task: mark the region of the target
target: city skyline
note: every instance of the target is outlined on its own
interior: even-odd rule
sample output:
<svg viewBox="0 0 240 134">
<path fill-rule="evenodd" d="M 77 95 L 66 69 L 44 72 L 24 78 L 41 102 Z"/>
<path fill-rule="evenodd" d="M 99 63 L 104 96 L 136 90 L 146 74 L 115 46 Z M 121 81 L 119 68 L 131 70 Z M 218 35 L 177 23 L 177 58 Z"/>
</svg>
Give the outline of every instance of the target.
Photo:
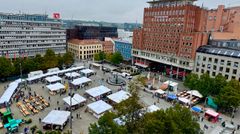
<svg viewBox="0 0 240 134">
<path fill-rule="evenodd" d="M 133 1 L 121 0 L 116 1 L 110 0 L 105 0 L 104 2 L 96 0 L 90 0 L 92 1 L 84 0 L 67 0 L 69 1 L 63 0 L 55 1 L 43 0 L 39 1 L 33 0 L 10 0 L 12 1 L 4 0 L 0 0 L 2 4 L 0 6 L 0 12 L 9 13 L 19 13 L 42 14 L 48 14 L 51 18 L 53 13 L 57 12 L 61 14 L 61 18 L 64 19 L 85 20 L 94 21 L 92 20 L 98 21 L 117 22 L 121 23 L 125 22 L 129 22 L 136 23 L 134 22 L 142 23 L 143 17 L 143 11 L 145 7 L 148 7 L 147 0 L 131 0 Z M 195 4 L 206 7 L 210 8 L 215 8 L 219 5 L 222 4 L 228 7 L 236 6 L 240 5 L 240 0 L 231 0 L 227 1 L 221 0 L 212 0 L 206 1 L 202 0 L 198 0 Z M 92 6 L 87 6 L 91 4 Z"/>
</svg>

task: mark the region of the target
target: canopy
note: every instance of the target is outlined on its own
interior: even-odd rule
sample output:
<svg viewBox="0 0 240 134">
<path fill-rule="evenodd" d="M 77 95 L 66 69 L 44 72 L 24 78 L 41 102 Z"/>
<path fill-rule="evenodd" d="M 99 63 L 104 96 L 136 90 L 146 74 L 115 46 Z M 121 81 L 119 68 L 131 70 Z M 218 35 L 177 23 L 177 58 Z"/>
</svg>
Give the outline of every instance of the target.
<svg viewBox="0 0 240 134">
<path fill-rule="evenodd" d="M 72 78 L 80 77 L 80 74 L 75 72 L 71 72 L 73 73 L 66 73 L 65 76 Z"/>
<path fill-rule="evenodd" d="M 131 97 L 130 93 L 129 93 L 125 91 L 121 90 L 121 91 L 115 93 L 108 96 L 106 97 L 108 98 L 116 103 L 120 103 L 120 102 L 129 98 L 130 95 Z"/>
<path fill-rule="evenodd" d="M 217 109 L 218 106 L 214 103 L 214 101 L 211 97 L 207 97 L 207 105 L 215 109 Z"/>
<path fill-rule="evenodd" d="M 193 111 L 200 113 L 202 110 L 200 107 L 195 106 L 191 108 Z"/>
<path fill-rule="evenodd" d="M 177 96 L 174 94 L 168 94 L 167 98 L 168 96 L 168 98 L 173 100 L 177 99 Z"/>
<path fill-rule="evenodd" d="M 161 90 L 166 90 L 168 88 L 168 84 L 162 84 L 160 87 Z"/>
<path fill-rule="evenodd" d="M 72 84 L 76 86 L 79 85 L 81 85 L 85 83 L 91 82 L 91 79 L 90 79 L 86 77 L 83 77 L 76 79 L 72 81 Z"/>
<path fill-rule="evenodd" d="M 68 119 L 70 115 L 70 112 L 66 111 L 64 111 L 52 110 L 42 121 L 42 123 L 48 124 L 59 125 L 63 125 Z"/>
<path fill-rule="evenodd" d="M 186 104 L 189 104 L 190 102 L 190 100 L 182 97 L 179 97 L 178 100 Z"/>
<path fill-rule="evenodd" d="M 90 69 L 84 69 L 79 72 L 86 74 L 94 73 L 94 71 Z"/>
<path fill-rule="evenodd" d="M 112 107 L 112 106 L 101 100 L 94 102 L 88 105 L 87 107 L 93 111 L 94 113 L 98 114 L 98 115 L 103 113 L 113 108 Z"/>
<path fill-rule="evenodd" d="M 208 110 L 204 113 L 207 114 L 214 117 L 220 116 L 218 115 L 220 114 L 214 111 L 209 109 L 210 110 Z"/>
<path fill-rule="evenodd" d="M 70 100 L 70 96 L 63 98 L 64 101 L 69 105 L 72 106 L 80 104 L 83 102 L 87 101 L 86 100 L 85 98 L 78 94 L 75 94 L 72 99 L 72 105 L 71 105 Z"/>
<path fill-rule="evenodd" d="M 51 75 L 56 75 L 69 72 L 76 71 L 83 69 L 84 69 L 84 66 L 80 66 L 78 67 L 74 67 L 62 70 L 54 72 L 50 72 L 36 76 L 29 77 L 28 76 L 27 81 L 31 81 L 43 78 L 44 77 L 53 76 Z"/>
<path fill-rule="evenodd" d="M 3 94 L 0 99 L 0 104 L 2 104 L 6 102 L 8 102 L 12 99 L 11 98 L 16 90 L 18 86 L 19 83 L 17 82 L 13 82 L 11 83 L 10 83 L 8 87 Z"/>
<path fill-rule="evenodd" d="M 166 92 L 160 89 L 159 89 L 155 91 L 155 93 L 162 94 L 164 94 Z"/>
<path fill-rule="evenodd" d="M 62 79 L 60 77 L 56 76 L 53 76 L 45 78 L 46 81 L 50 83 L 55 82 L 61 81 Z"/>
<path fill-rule="evenodd" d="M 86 93 L 95 98 L 96 97 L 102 95 L 111 91 L 112 90 L 106 87 L 101 85 L 101 86 L 89 89 L 90 90 L 86 90 Z"/>
<path fill-rule="evenodd" d="M 201 98 L 203 97 L 202 94 L 201 94 L 196 90 L 192 90 L 187 92 L 188 94 L 192 94 L 194 96 Z"/>
<path fill-rule="evenodd" d="M 91 63 L 92 65 L 97 67 L 101 67 L 101 64 L 95 63 Z"/>
<path fill-rule="evenodd" d="M 147 107 L 147 112 L 151 112 L 149 113 L 154 112 L 160 110 L 160 108 L 155 105 L 152 105 Z"/>
<path fill-rule="evenodd" d="M 65 86 L 63 84 L 59 83 L 54 83 L 56 84 L 52 84 L 45 86 L 51 91 L 57 91 L 65 88 Z"/>
<path fill-rule="evenodd" d="M 177 82 L 169 81 L 169 80 L 163 83 L 168 85 L 169 83 L 170 85 L 170 86 L 174 87 L 178 85 L 178 83 Z"/>
</svg>

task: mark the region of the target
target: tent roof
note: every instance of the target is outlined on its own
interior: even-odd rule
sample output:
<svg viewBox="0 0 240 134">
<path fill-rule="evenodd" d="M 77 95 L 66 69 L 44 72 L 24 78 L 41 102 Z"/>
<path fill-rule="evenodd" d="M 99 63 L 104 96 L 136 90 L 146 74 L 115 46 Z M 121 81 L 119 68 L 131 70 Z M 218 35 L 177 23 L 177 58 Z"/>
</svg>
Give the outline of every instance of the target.
<svg viewBox="0 0 240 134">
<path fill-rule="evenodd" d="M 191 108 L 193 111 L 197 112 L 201 112 L 202 110 L 200 107 L 196 106 L 195 106 Z"/>
<path fill-rule="evenodd" d="M 190 100 L 183 97 L 178 97 L 178 100 L 186 104 L 190 103 Z"/>
<path fill-rule="evenodd" d="M 9 102 L 12 96 L 17 88 L 19 83 L 15 82 L 11 82 L 13 83 L 10 83 L 8 88 L 7 88 L 3 94 L 0 99 L 0 104 L 1 104 L 5 102 Z"/>
<path fill-rule="evenodd" d="M 87 92 L 90 96 L 95 97 L 96 97 L 109 92 L 112 90 L 106 87 L 101 85 L 102 86 L 95 87 L 88 90 L 86 90 L 86 94 Z"/>
<path fill-rule="evenodd" d="M 212 110 L 208 109 L 205 113 L 214 117 L 220 116 L 218 115 L 220 114 Z"/>
<path fill-rule="evenodd" d="M 72 99 L 72 106 L 79 104 L 86 101 L 86 99 L 80 95 L 79 94 L 75 94 Z M 64 101 L 69 105 L 70 105 L 70 96 L 63 98 Z"/>
<path fill-rule="evenodd" d="M 75 85 L 80 85 L 88 82 L 92 82 L 90 81 L 92 80 L 86 77 L 82 77 L 77 79 L 76 79 L 72 81 L 72 84 Z"/>
<path fill-rule="evenodd" d="M 100 114 L 104 113 L 104 112 L 109 110 L 112 109 L 112 106 L 101 100 L 94 102 L 88 105 L 87 107 L 93 111 L 95 113 L 99 115 Z"/>
<path fill-rule="evenodd" d="M 173 87 L 178 85 L 178 83 L 177 82 L 169 81 L 169 80 L 163 83 L 168 85 L 170 82 L 170 86 L 174 86 Z"/>
<path fill-rule="evenodd" d="M 177 96 L 174 94 L 168 94 L 168 96 L 167 97 L 174 100 L 175 99 L 177 99 Z"/>
<path fill-rule="evenodd" d="M 57 76 L 52 76 L 50 77 L 45 78 L 45 80 L 51 83 L 51 82 L 55 82 L 60 81 L 63 79 Z"/>
<path fill-rule="evenodd" d="M 69 77 L 73 77 L 73 78 L 81 76 L 80 75 L 80 74 L 76 72 L 71 72 L 73 73 L 65 73 L 65 76 Z"/>
<path fill-rule="evenodd" d="M 117 103 L 121 103 L 120 102 L 129 98 L 130 95 L 131 97 L 130 93 L 129 93 L 125 91 L 121 90 L 122 91 L 119 91 L 115 93 L 108 96 L 107 97 L 111 100 Z"/>
<path fill-rule="evenodd" d="M 196 90 L 191 90 L 186 93 L 191 94 L 197 97 L 202 98 L 203 97 L 201 93 L 200 93 Z"/>
<path fill-rule="evenodd" d="M 68 111 L 63 111 L 53 110 L 41 121 L 46 124 L 62 125 L 67 121 L 70 115 L 70 112 Z"/>
<path fill-rule="evenodd" d="M 168 84 L 162 84 L 160 87 L 161 90 L 166 90 L 168 88 Z"/>
<path fill-rule="evenodd" d="M 95 63 L 91 63 L 93 66 L 100 67 L 101 65 L 102 64 Z"/>
<path fill-rule="evenodd" d="M 152 105 L 147 107 L 147 112 L 151 112 L 149 113 L 154 112 L 160 110 L 160 108 L 155 105 Z"/>
<path fill-rule="evenodd" d="M 86 74 L 93 73 L 94 73 L 94 71 L 90 69 L 84 69 L 79 72 Z"/>
<path fill-rule="evenodd" d="M 51 91 L 57 91 L 65 88 L 65 86 L 63 84 L 59 83 L 54 83 L 56 84 L 52 84 L 45 86 Z"/>
<path fill-rule="evenodd" d="M 164 94 L 166 92 L 160 89 L 159 89 L 155 91 L 155 93 Z"/>
</svg>

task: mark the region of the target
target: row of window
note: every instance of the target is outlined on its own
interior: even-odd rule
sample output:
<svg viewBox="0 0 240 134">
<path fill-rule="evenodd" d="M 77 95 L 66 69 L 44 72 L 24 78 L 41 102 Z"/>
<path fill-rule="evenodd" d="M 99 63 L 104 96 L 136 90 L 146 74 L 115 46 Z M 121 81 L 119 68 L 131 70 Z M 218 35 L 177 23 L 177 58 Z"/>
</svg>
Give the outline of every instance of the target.
<svg viewBox="0 0 240 134">
<path fill-rule="evenodd" d="M 228 60 L 220 59 L 209 57 L 208 58 L 204 56 L 203 55 L 202 61 L 212 63 L 223 65 L 227 64 L 226 65 L 228 66 L 239 67 L 239 62 L 235 62 Z M 201 56 L 198 56 L 198 61 L 202 60 L 201 59 Z"/>
<path fill-rule="evenodd" d="M 144 15 L 147 16 L 163 15 L 184 15 L 185 14 L 185 10 L 163 10 L 161 11 L 155 11 L 157 12 L 150 11 L 146 11 Z M 194 16 L 195 13 L 196 12 L 192 12 Z"/>
</svg>

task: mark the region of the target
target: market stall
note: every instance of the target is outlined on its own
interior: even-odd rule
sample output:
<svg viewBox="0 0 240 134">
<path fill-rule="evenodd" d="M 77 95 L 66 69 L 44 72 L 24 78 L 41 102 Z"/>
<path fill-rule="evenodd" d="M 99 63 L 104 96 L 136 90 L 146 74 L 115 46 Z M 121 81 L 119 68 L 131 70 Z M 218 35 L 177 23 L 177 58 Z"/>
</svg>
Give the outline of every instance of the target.
<svg viewBox="0 0 240 134">
<path fill-rule="evenodd" d="M 92 80 L 86 77 L 80 77 L 82 78 L 75 79 L 70 83 L 75 87 L 79 88 L 84 86 L 90 83 L 91 81 Z"/>
<path fill-rule="evenodd" d="M 182 97 L 178 97 L 179 102 L 185 105 L 190 105 L 190 99 L 187 99 Z"/>
<path fill-rule="evenodd" d="M 111 104 L 115 104 L 119 103 L 124 100 L 128 99 L 131 95 L 131 94 L 125 91 L 121 90 L 122 91 L 119 91 L 108 96 L 107 97 L 110 101 Z"/>
<path fill-rule="evenodd" d="M 70 112 L 66 111 L 64 111 L 52 110 L 42 121 L 44 130 L 45 129 L 55 129 L 59 130 L 57 129 L 63 130 L 64 126 L 65 127 L 70 116 Z"/>
<path fill-rule="evenodd" d="M 160 110 L 160 108 L 155 105 L 151 105 L 147 107 L 147 112 L 150 113 Z"/>
<path fill-rule="evenodd" d="M 164 95 L 165 93 L 166 92 L 161 89 L 159 89 L 155 91 L 154 94 L 156 96 L 160 98 L 162 98 Z"/>
<path fill-rule="evenodd" d="M 105 98 L 106 96 L 111 94 L 112 93 L 111 89 L 110 89 L 106 87 L 101 85 L 102 86 L 95 87 L 88 90 L 86 90 L 86 93 L 88 97 L 94 101 L 95 101 Z"/>
<path fill-rule="evenodd" d="M 204 115 L 207 119 L 209 121 L 214 122 L 214 123 L 218 121 L 219 115 L 220 114 L 214 111 L 215 110 L 208 109 L 205 113 Z"/>
<path fill-rule="evenodd" d="M 80 107 L 81 106 L 85 105 L 86 101 L 86 99 L 80 95 L 78 94 L 74 94 L 74 96 L 73 96 L 71 101 L 70 99 L 72 98 L 70 96 L 63 98 L 63 100 L 67 106 L 67 109 L 70 105 L 71 107 L 71 108 L 75 110 L 76 109 Z"/>
<path fill-rule="evenodd" d="M 94 71 L 90 69 L 84 69 L 80 71 L 81 74 L 86 77 L 90 77 L 90 76 L 95 74 L 95 71 Z"/>
<path fill-rule="evenodd" d="M 52 95 L 56 95 L 55 94 L 60 92 L 65 89 L 65 86 L 63 84 L 59 83 L 53 83 L 55 84 L 51 84 L 46 86 L 50 91 L 49 93 Z"/>
<path fill-rule="evenodd" d="M 65 73 L 66 78 L 69 79 L 76 78 L 80 77 L 80 74 L 76 72 L 73 72 L 69 73 Z"/>
<path fill-rule="evenodd" d="M 99 119 L 105 112 L 111 110 L 112 108 L 112 106 L 101 100 L 94 102 L 88 105 L 87 108 L 88 106 L 88 111 L 94 115 L 95 117 Z"/>
<path fill-rule="evenodd" d="M 45 78 L 46 82 L 50 84 L 56 83 L 59 82 L 61 83 L 62 80 L 63 79 L 55 75 L 53 76 L 52 76 Z"/>
</svg>

